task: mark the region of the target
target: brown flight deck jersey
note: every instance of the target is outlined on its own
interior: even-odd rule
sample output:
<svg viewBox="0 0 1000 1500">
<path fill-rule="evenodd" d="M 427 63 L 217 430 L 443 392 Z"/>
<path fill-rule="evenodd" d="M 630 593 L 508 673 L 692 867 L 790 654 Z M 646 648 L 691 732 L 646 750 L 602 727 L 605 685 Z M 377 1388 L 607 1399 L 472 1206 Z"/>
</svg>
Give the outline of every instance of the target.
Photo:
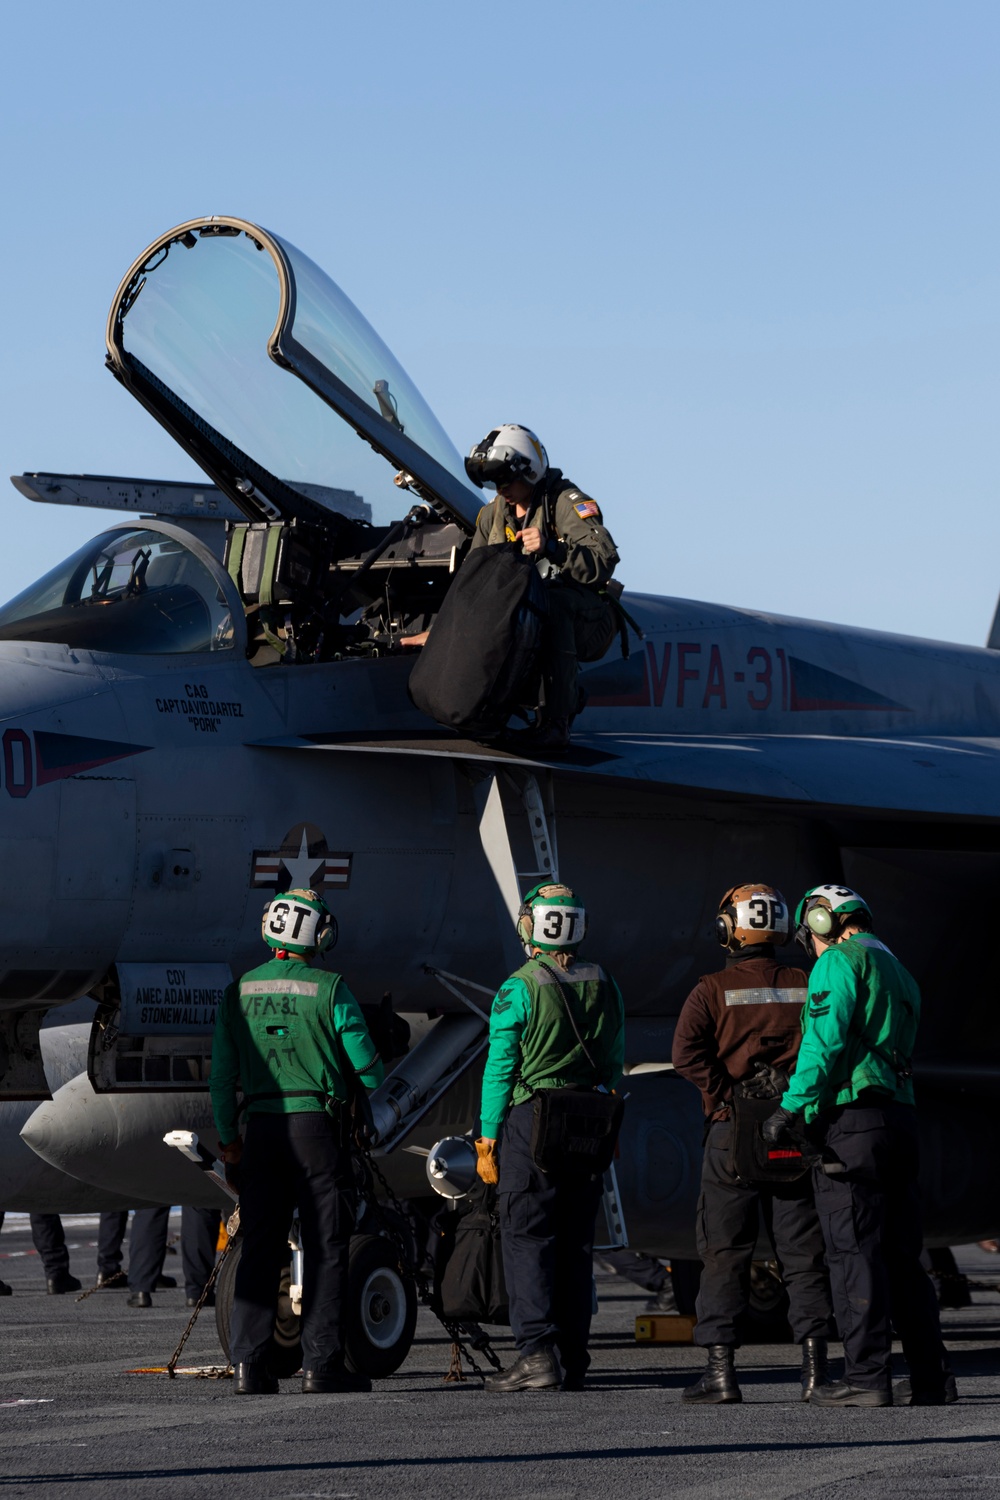
<svg viewBox="0 0 1000 1500">
<path fill-rule="evenodd" d="M 753 1075 L 756 1060 L 776 1067 L 789 1074 L 793 1071 L 801 1039 L 801 1013 L 808 994 L 808 977 L 802 969 L 779 965 L 771 954 L 742 959 L 717 973 L 702 977 L 683 1004 L 674 1035 L 672 1057 L 675 1071 L 700 1089 L 706 1116 L 714 1116 L 727 1102 L 735 1084 Z"/>
</svg>

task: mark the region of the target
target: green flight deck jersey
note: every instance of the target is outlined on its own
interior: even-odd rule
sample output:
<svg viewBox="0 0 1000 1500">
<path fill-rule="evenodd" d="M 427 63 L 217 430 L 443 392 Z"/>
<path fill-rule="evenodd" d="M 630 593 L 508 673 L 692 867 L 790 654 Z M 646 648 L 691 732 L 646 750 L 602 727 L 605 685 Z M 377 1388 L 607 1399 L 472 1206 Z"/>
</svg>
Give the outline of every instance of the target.
<svg viewBox="0 0 1000 1500">
<path fill-rule="evenodd" d="M 802 1014 L 803 1037 L 795 1068 L 780 1107 L 792 1113 L 803 1113 L 807 1125 L 822 1111 L 851 1102 L 866 1090 L 877 1090 L 900 1103 L 914 1104 L 913 1083 L 906 1074 L 913 1053 L 920 1012 L 920 992 L 915 980 L 883 943 L 869 933 L 858 933 L 824 950 L 810 973 L 808 999 Z"/>
<path fill-rule="evenodd" d="M 242 1089 L 249 1113 L 324 1112 L 328 1100 L 348 1101 L 344 1067 L 349 1066 L 369 1090 L 383 1081 L 383 1066 L 355 998 L 340 974 L 313 967 L 301 960 L 271 959 L 226 988 L 217 1013 L 213 1043 L 210 1089 L 216 1127 L 223 1144 L 230 1144 L 239 1132 L 237 1089 Z"/>
<path fill-rule="evenodd" d="M 602 1085 L 611 1090 L 620 1082 L 624 1061 L 624 1016 L 622 996 L 614 979 L 597 964 L 575 962 L 563 971 L 553 961 L 544 963 L 536 957 L 529 960 L 505 982 L 495 997 L 491 1010 L 489 1051 L 483 1078 L 481 1112 L 482 1136 L 495 1140 L 512 1099 L 516 1105 L 527 1100 L 536 1089 Z M 582 1049 L 567 1011 L 567 1004 L 598 1069 L 597 1078 Z"/>
</svg>

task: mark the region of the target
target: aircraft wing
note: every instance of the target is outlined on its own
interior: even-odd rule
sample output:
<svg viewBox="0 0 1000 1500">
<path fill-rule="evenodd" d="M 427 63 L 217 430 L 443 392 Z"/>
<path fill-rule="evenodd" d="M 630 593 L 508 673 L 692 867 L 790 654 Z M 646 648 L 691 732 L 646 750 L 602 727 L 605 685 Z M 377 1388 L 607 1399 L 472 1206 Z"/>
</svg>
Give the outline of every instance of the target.
<svg viewBox="0 0 1000 1500">
<path fill-rule="evenodd" d="M 290 735 L 257 742 L 259 748 L 295 749 L 312 752 L 431 756 L 556 770 L 620 782 L 627 781 L 679 792 L 696 792 L 727 800 L 780 803 L 987 820 L 1000 819 L 1000 740 L 931 736 L 870 738 L 820 735 L 704 736 L 628 733 L 575 737 L 569 754 L 549 762 L 435 731 L 395 738 L 343 734 Z"/>
</svg>

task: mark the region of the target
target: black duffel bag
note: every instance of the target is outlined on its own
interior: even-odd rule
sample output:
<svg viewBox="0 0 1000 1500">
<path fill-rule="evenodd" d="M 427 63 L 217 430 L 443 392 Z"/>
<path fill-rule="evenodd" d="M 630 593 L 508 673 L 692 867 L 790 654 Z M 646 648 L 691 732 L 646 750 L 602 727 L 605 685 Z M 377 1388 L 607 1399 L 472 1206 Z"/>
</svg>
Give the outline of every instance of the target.
<svg viewBox="0 0 1000 1500">
<path fill-rule="evenodd" d="M 448 1320 L 462 1323 L 509 1324 L 509 1306 L 503 1266 L 496 1188 L 482 1184 L 470 1191 L 471 1206 L 460 1217 L 454 1231 L 454 1244 L 440 1273 L 439 1296 L 442 1315 Z"/>
<path fill-rule="evenodd" d="M 538 673 L 543 622 L 547 607 L 545 589 L 533 559 L 524 555 L 518 543 L 479 547 L 468 554 L 445 597 L 426 642 L 410 673 L 408 691 L 413 705 L 443 726 L 475 733 L 494 733 L 501 730 L 520 701 L 519 696 Z"/>
</svg>

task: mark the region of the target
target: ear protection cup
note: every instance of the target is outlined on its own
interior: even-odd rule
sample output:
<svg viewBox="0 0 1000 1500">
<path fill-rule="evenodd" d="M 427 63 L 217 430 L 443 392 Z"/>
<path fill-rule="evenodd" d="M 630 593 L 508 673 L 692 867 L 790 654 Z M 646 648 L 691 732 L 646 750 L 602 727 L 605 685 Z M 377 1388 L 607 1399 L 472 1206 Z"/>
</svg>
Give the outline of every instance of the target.
<svg viewBox="0 0 1000 1500">
<path fill-rule="evenodd" d="M 817 905 L 805 913 L 805 924 L 811 933 L 822 938 L 826 938 L 833 932 L 835 925 L 839 925 L 837 917 L 829 908 L 823 905 Z"/>
<path fill-rule="evenodd" d="M 722 912 L 715 918 L 715 930 L 717 938 L 721 946 L 728 947 L 734 934 L 734 927 L 732 918 L 728 912 Z"/>
<path fill-rule="evenodd" d="M 517 934 L 522 944 L 526 945 L 530 944 L 533 933 L 533 920 L 531 906 L 525 900 L 517 913 L 516 926 Z"/>
<path fill-rule="evenodd" d="M 332 913 L 328 913 L 316 931 L 316 950 L 321 953 L 333 948 L 336 944 L 339 936 L 338 925 Z"/>
</svg>

